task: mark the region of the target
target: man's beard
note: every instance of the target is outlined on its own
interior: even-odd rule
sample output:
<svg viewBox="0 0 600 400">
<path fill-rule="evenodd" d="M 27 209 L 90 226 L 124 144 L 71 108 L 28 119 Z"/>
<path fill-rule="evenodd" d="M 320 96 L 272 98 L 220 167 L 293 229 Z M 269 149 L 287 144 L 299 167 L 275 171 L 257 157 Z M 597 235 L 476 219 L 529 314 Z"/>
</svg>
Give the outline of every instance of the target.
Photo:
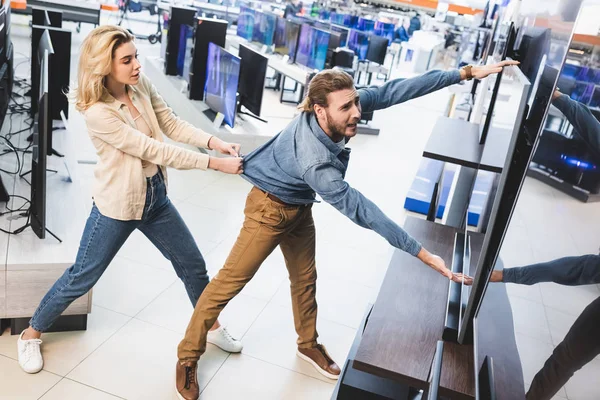
<svg viewBox="0 0 600 400">
<path fill-rule="evenodd" d="M 329 132 L 331 132 L 332 136 L 337 137 L 346 137 L 345 133 L 347 128 L 348 123 L 340 123 L 336 124 L 333 120 L 331 116 L 328 112 L 326 112 L 327 121 L 327 125 Z M 358 120 L 351 122 L 354 123 L 358 123 Z"/>
</svg>

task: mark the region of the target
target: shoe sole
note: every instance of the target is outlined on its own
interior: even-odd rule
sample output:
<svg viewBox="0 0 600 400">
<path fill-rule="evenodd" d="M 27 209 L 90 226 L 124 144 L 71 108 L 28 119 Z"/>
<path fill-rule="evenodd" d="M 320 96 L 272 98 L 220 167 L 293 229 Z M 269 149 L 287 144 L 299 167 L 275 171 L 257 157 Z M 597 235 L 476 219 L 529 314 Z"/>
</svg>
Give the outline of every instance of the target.
<svg viewBox="0 0 600 400">
<path fill-rule="evenodd" d="M 309 357 L 303 354 L 297 350 L 296 353 L 298 357 L 307 362 L 311 364 L 319 373 L 328 378 L 332 380 L 337 380 L 339 379 L 339 375 L 335 375 L 328 372 L 324 370 L 316 363 Z"/>
<path fill-rule="evenodd" d="M 181 395 L 177 389 L 176 390 L 176 394 L 178 399 L 181 400 L 187 400 L 182 396 Z"/>
<path fill-rule="evenodd" d="M 216 346 L 222 350 L 226 352 L 234 354 L 241 353 L 243 349 L 243 347 L 238 351 L 231 351 L 226 349 L 222 347 L 218 344 L 215 342 L 208 340 L 208 337 L 206 342 L 212 344 Z"/>
</svg>

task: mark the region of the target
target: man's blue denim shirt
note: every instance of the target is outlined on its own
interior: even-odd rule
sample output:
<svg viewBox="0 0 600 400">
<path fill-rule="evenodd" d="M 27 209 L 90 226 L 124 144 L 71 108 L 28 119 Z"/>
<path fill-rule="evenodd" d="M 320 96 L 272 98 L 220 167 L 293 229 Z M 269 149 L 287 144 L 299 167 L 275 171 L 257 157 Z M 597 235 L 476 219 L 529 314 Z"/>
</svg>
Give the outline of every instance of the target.
<svg viewBox="0 0 600 400">
<path fill-rule="evenodd" d="M 286 203 L 302 205 L 316 202 L 316 194 L 361 227 L 373 230 L 382 236 L 393 246 L 416 256 L 421 249 L 421 245 L 381 211 L 377 206 L 357 190 L 351 187 L 344 179 L 350 156 L 350 148 L 345 148 L 334 142 L 320 127 L 313 113 L 301 113 L 281 132 L 266 143 L 245 157 L 243 178 L 262 190 L 272 194 Z M 375 86 L 358 90 L 362 112 L 368 112 L 386 108 L 460 82 L 460 73 L 457 69 L 450 71 L 430 71 L 418 77 L 403 80 L 399 79 L 390 81 L 379 87 Z"/>
</svg>

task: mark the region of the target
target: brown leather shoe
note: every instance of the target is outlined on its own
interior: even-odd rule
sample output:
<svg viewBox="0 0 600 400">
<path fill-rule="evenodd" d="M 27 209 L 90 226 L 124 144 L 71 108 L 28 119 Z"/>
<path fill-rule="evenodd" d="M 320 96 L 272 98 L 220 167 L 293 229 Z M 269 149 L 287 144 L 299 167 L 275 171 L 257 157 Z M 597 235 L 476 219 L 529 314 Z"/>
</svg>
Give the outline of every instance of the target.
<svg viewBox="0 0 600 400">
<path fill-rule="evenodd" d="M 193 361 L 181 363 L 178 360 L 176 368 L 176 386 L 178 398 L 181 400 L 197 400 L 199 397 L 199 388 L 197 380 L 197 362 L 193 362 Z"/>
<path fill-rule="evenodd" d="M 331 358 L 323 345 L 319 344 L 312 348 L 298 348 L 297 355 L 302 359 L 310 363 L 320 373 L 330 379 L 337 380 L 341 372 L 340 368 Z"/>
</svg>

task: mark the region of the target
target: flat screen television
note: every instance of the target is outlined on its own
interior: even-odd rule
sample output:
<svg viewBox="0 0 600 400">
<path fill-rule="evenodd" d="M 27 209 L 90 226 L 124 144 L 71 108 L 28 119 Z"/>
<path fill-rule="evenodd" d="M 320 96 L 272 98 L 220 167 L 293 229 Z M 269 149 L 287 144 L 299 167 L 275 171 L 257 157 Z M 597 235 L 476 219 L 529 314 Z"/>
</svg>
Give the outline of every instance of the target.
<svg viewBox="0 0 600 400">
<path fill-rule="evenodd" d="M 34 56 L 40 79 L 39 90 L 37 93 L 32 93 L 32 97 L 37 99 L 38 106 L 37 121 L 37 129 L 34 130 L 32 148 L 31 192 L 30 221 L 32 229 L 39 238 L 44 239 L 46 232 L 46 167 L 47 145 L 47 137 L 52 128 L 52 122 L 50 114 L 49 99 L 50 67 L 51 59 L 54 51 L 48 31 L 44 31 L 39 42 L 38 51 Z"/>
<path fill-rule="evenodd" d="M 240 68 L 238 92 L 239 92 L 239 105 L 238 109 L 243 106 L 256 116 L 260 116 L 265 81 L 268 62 L 268 58 L 246 46 L 241 44 L 239 48 Z"/>
<path fill-rule="evenodd" d="M 343 14 L 338 13 L 334 11 L 330 13 L 330 21 L 332 24 L 343 25 L 344 23 L 344 19 L 345 15 Z"/>
<path fill-rule="evenodd" d="M 369 36 L 367 33 L 359 31 L 355 29 L 351 29 L 349 34 L 347 46 L 352 50 L 353 50 L 358 57 L 359 60 L 364 60 L 366 59 L 369 43 Z"/>
<path fill-rule="evenodd" d="M 319 71 L 324 69 L 326 64 L 328 49 L 329 51 L 330 33 L 319 29 L 313 29 L 313 38 L 312 42 L 311 55 L 308 63 L 308 67 Z"/>
<path fill-rule="evenodd" d="M 360 17 L 359 19 L 358 17 L 357 29 L 364 32 L 370 33 L 374 33 L 375 29 L 375 21 L 371 19 L 363 18 L 365 17 Z"/>
<path fill-rule="evenodd" d="M 275 29 L 277 22 L 277 18 L 275 15 L 263 12 L 255 12 L 254 25 L 252 40 L 258 42 L 267 46 L 272 46 L 274 37 Z"/>
<path fill-rule="evenodd" d="M 391 45 L 394 39 L 395 31 L 395 25 L 392 23 L 387 23 L 376 20 L 374 30 L 375 35 L 387 38 L 388 40 L 388 45 Z"/>
<path fill-rule="evenodd" d="M 349 28 L 357 28 L 358 22 L 358 16 L 352 16 L 354 15 L 345 14 L 343 20 L 343 25 Z"/>
<path fill-rule="evenodd" d="M 330 30 L 331 28 L 331 32 L 335 32 L 340 33 L 340 42 L 339 47 L 345 47 L 347 44 L 349 34 L 350 30 L 348 28 L 338 25 L 336 25 L 332 24 Z"/>
<path fill-rule="evenodd" d="M 516 35 L 513 23 L 511 22 L 504 25 L 499 29 L 499 34 L 495 42 L 493 60 L 494 63 L 502 61 L 506 59 L 509 47 L 509 43 L 513 42 Z M 487 111 L 484 121 L 479 125 L 479 143 L 484 145 L 488 134 L 498 95 L 499 88 L 503 73 L 502 71 L 495 76 L 495 81 Z"/>
<path fill-rule="evenodd" d="M 386 57 L 388 45 L 388 41 L 386 37 L 382 37 L 374 35 L 369 36 L 369 42 L 367 52 L 365 59 L 383 66 Z"/>
<path fill-rule="evenodd" d="M 554 90 L 571 41 L 571 36 L 582 0 L 562 0 L 547 4 L 533 0 L 522 0 L 520 10 L 521 20 L 529 26 L 520 27 L 519 34 L 525 38 L 531 32 L 530 28 L 546 24 L 549 19 L 553 21 L 549 28 L 535 29 L 537 33 L 531 36 L 528 47 L 531 51 L 523 52 L 523 43 L 517 38 L 515 47 L 519 49 L 518 54 L 527 65 L 536 64 L 530 60 L 540 60 L 539 65 L 520 69 L 530 83 L 529 94 L 521 122 L 516 119 L 518 131 L 512 136 L 505 163 L 496 188 L 496 192 L 490 213 L 469 299 L 459 331 L 459 343 L 471 342 L 473 331 L 473 322 L 476 317 L 484 297 L 491 273 L 494 268 L 530 163 L 541 134 Z M 535 81 L 531 81 L 530 76 L 534 76 Z M 493 115 L 492 126 L 496 117 Z"/>
<path fill-rule="evenodd" d="M 314 38 L 314 28 L 306 24 L 303 24 L 300 29 L 298 44 L 295 60 L 296 63 L 302 65 L 309 67 L 309 63 L 311 58 L 312 45 Z"/>
<path fill-rule="evenodd" d="M 230 53 L 221 47 L 209 42 L 208 53 L 207 70 L 204 99 L 207 105 L 216 113 L 221 113 L 224 117 L 223 121 L 232 128 L 234 126 L 237 104 L 237 93 L 240 71 L 240 58 Z"/>
<path fill-rule="evenodd" d="M 298 41 L 301 25 L 293 21 L 280 18 L 279 17 L 274 40 L 275 50 L 274 48 L 275 53 L 283 55 L 288 55 L 292 63 L 295 59 L 296 51 L 298 45 Z"/>
<path fill-rule="evenodd" d="M 240 13 L 238 17 L 237 26 L 237 35 L 251 42 L 253 35 L 255 14 L 254 10 L 246 6 L 242 5 L 240 7 Z"/>
</svg>

